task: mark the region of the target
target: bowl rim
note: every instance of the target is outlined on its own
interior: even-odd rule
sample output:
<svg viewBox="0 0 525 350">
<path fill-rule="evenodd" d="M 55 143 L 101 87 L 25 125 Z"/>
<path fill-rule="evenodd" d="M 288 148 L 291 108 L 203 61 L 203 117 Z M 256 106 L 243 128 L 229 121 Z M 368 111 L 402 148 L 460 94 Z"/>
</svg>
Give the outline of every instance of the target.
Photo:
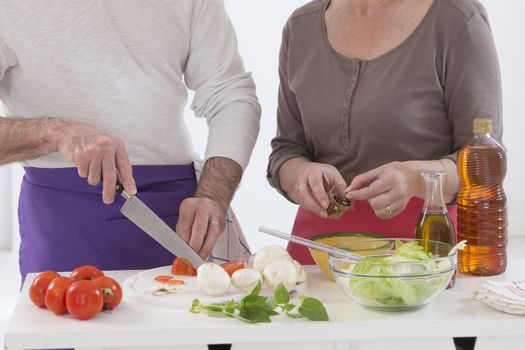
<svg viewBox="0 0 525 350">
<path fill-rule="evenodd" d="M 325 238 L 335 237 L 356 236 L 361 236 L 373 238 L 378 238 L 380 239 L 385 238 L 389 238 L 385 236 L 377 233 L 373 233 L 358 231 L 338 231 L 336 232 L 330 232 L 317 234 L 310 237 L 308 238 L 313 241 L 314 241 Z"/>
<path fill-rule="evenodd" d="M 338 255 L 333 253 L 328 253 L 328 261 L 329 269 L 334 273 L 350 276 L 371 277 L 381 278 L 382 277 L 388 278 L 407 277 L 418 277 L 433 276 L 456 269 L 458 251 L 456 250 L 453 254 L 424 261 L 408 261 L 387 263 L 387 265 L 394 266 L 404 266 L 419 265 L 430 262 L 437 263 L 447 260 L 453 262 L 448 267 L 441 269 L 432 271 L 431 273 L 415 274 L 407 274 L 389 275 L 383 276 L 379 275 L 363 274 L 352 273 L 351 271 L 341 271 L 335 266 L 334 261 L 339 262 L 344 261 L 354 263 L 356 263 L 360 260 L 356 260 Z M 404 240 L 405 241 L 421 241 L 432 242 L 434 243 L 448 245 L 452 248 L 451 244 L 433 240 L 402 238 L 385 238 L 385 240 L 392 241 Z M 362 242 L 377 242 L 377 239 L 365 240 L 347 242 L 342 242 L 344 243 L 333 245 L 341 249 L 340 245 L 352 243 L 352 244 Z M 369 264 L 376 265 L 384 265 L 383 262 L 366 262 Z M 383 247 L 377 247 L 376 249 L 380 249 Z M 377 257 L 377 255 L 372 255 L 370 256 Z"/>
</svg>

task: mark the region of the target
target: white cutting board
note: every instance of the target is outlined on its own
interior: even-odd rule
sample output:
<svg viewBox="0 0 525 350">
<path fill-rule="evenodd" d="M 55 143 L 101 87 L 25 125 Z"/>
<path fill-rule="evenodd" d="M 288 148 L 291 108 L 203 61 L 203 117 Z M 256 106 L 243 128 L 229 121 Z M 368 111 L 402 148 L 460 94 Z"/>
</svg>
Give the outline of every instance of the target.
<svg viewBox="0 0 525 350">
<path fill-rule="evenodd" d="M 156 286 L 160 287 L 161 283 L 155 281 L 155 277 L 159 275 L 171 275 L 171 266 L 166 266 L 140 272 L 127 278 L 124 282 L 123 287 L 125 296 L 139 303 L 163 307 L 190 309 L 193 299 L 198 298 L 203 304 L 218 303 L 222 303 L 232 299 L 239 302 L 248 292 L 242 292 L 238 288 L 231 286 L 229 290 L 225 295 L 217 296 L 210 296 L 201 291 L 197 284 L 197 276 L 174 276 L 174 279 L 184 280 L 185 284 L 178 287 L 178 291 L 174 294 L 158 295 L 153 295 L 151 292 L 152 288 Z M 296 286 L 297 293 L 294 295 L 305 293 L 307 287 L 307 283 L 302 283 Z M 268 296 L 272 295 L 272 291 L 263 289 L 261 295 Z"/>
<path fill-rule="evenodd" d="M 140 272 L 127 278 L 124 283 L 124 294 L 137 302 L 157 306 L 190 309 L 193 299 L 197 298 L 204 304 L 225 302 L 230 299 L 240 300 L 245 294 L 235 287 L 231 286 L 227 294 L 220 296 L 210 296 L 203 293 L 198 286 L 196 276 L 174 276 L 174 279 L 184 280 L 185 284 L 177 287 L 177 292 L 173 294 L 159 295 L 152 295 L 151 290 L 156 286 L 160 287 L 161 283 L 155 281 L 155 277 L 159 275 L 171 275 L 171 266 L 166 266 Z"/>
</svg>

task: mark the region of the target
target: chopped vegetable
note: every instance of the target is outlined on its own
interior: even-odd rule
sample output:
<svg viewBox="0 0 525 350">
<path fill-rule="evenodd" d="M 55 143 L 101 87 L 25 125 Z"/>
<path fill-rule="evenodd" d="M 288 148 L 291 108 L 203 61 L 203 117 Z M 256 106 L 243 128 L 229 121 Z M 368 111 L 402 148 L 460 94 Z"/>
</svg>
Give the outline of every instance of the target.
<svg viewBox="0 0 525 350">
<path fill-rule="evenodd" d="M 193 301 L 190 312 L 196 313 L 206 312 L 211 317 L 217 317 L 224 318 L 226 317 L 235 318 L 248 323 L 253 323 L 262 322 L 266 323 L 271 322 L 270 316 L 280 315 L 275 309 L 279 309 L 291 318 L 306 318 L 313 321 L 328 321 L 329 318 L 325 308 L 319 300 L 309 297 L 301 297 L 301 305 L 296 305 L 289 302 L 289 292 L 283 284 L 279 284 L 275 290 L 273 300 L 259 295 L 261 290 L 261 283 L 259 282 L 250 293 L 245 296 L 241 301 L 237 303 L 232 300 L 222 304 L 218 304 L 202 305 L 198 298 Z"/>
<path fill-rule="evenodd" d="M 182 280 L 175 279 L 171 279 L 163 282 L 166 285 L 184 285 L 186 281 Z"/>
<path fill-rule="evenodd" d="M 240 260 L 231 260 L 233 261 L 226 262 L 220 265 L 228 274 L 231 277 L 235 271 L 239 270 L 244 268 L 244 262 Z"/>
<path fill-rule="evenodd" d="M 191 276 L 195 276 L 197 275 L 197 271 L 188 260 L 183 258 L 178 257 L 173 261 L 172 265 L 172 269 L 171 271 L 172 275 Z"/>
<path fill-rule="evenodd" d="M 165 275 L 159 275 L 154 278 L 157 282 L 163 283 L 172 279 L 173 279 L 173 276 Z"/>
</svg>

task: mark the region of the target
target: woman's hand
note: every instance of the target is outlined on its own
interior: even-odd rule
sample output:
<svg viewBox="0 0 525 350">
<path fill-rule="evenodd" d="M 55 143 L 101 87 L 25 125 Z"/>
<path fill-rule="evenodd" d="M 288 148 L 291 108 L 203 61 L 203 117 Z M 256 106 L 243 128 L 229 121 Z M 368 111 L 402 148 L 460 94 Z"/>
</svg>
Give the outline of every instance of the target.
<svg viewBox="0 0 525 350">
<path fill-rule="evenodd" d="M 377 216 L 382 219 L 389 219 L 401 213 L 405 208 L 410 199 L 418 193 L 419 193 L 422 186 L 422 182 L 419 171 L 414 162 L 392 162 L 379 167 L 355 177 L 346 191 L 348 200 L 367 200 Z"/>
<path fill-rule="evenodd" d="M 304 159 L 294 158 L 283 164 L 280 171 L 281 185 L 291 199 L 303 208 L 311 211 L 326 219 L 328 216 L 326 210 L 329 204 L 328 192 L 331 187 L 336 184 L 340 184 L 347 185 L 342 176 L 334 166 L 326 164 L 311 162 Z"/>
</svg>

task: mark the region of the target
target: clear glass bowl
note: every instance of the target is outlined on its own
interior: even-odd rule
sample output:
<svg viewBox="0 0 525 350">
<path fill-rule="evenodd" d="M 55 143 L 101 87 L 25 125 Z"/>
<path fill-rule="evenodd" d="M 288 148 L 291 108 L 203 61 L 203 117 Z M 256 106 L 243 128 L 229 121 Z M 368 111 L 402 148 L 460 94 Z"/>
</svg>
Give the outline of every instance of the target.
<svg viewBox="0 0 525 350">
<path fill-rule="evenodd" d="M 457 252 L 448 255 L 453 246 L 445 243 L 427 240 L 403 239 L 389 239 L 379 239 L 385 244 L 379 244 L 378 239 L 347 242 L 336 245 L 336 247 L 351 251 L 367 259 L 363 260 L 354 260 L 329 254 L 329 267 L 339 287 L 355 302 L 366 307 L 383 310 L 407 310 L 421 308 L 434 300 L 449 284 L 456 270 L 457 258 Z M 432 258 L 424 261 L 406 262 L 395 261 L 389 262 L 384 261 L 385 257 L 391 256 L 395 252 L 396 240 L 405 243 L 416 241 L 427 252 L 432 253 Z"/>
</svg>

